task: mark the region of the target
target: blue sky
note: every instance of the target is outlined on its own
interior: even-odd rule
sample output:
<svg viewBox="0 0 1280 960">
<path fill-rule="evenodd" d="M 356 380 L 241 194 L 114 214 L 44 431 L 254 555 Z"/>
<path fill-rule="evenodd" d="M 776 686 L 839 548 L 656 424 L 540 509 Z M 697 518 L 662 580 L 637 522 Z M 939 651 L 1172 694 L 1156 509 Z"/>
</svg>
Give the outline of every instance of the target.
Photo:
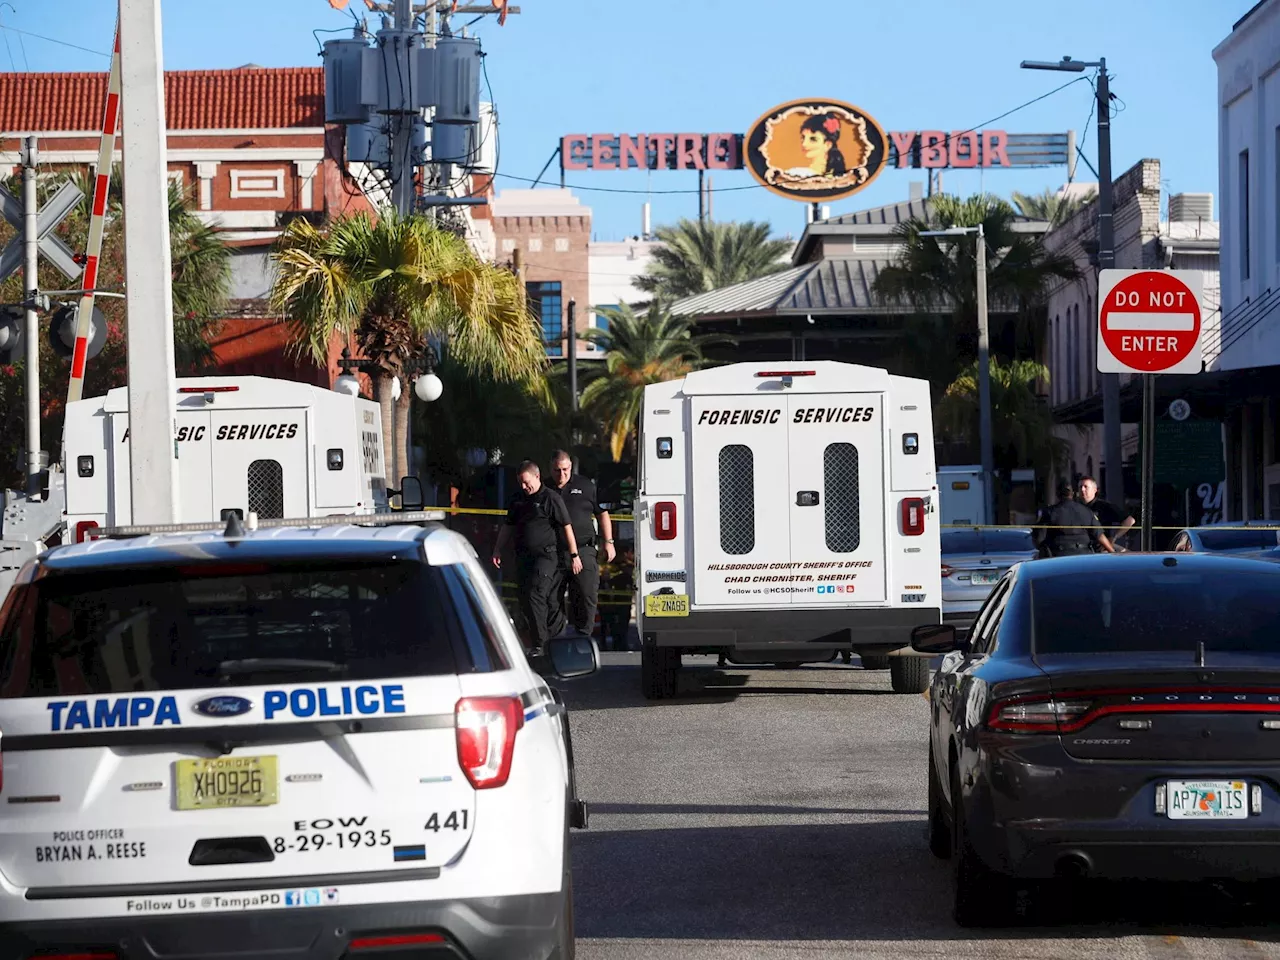
<svg viewBox="0 0 1280 960">
<path fill-rule="evenodd" d="M 489 56 L 488 72 L 501 120 L 500 189 L 526 186 L 511 177 L 536 177 L 563 134 L 573 132 L 742 131 L 772 105 L 800 97 L 830 97 L 855 103 L 891 130 L 972 128 L 1070 80 L 1072 75 L 1019 70 L 1020 59 L 1107 58 L 1119 104 L 1113 124 L 1114 171 L 1117 175 L 1142 158 L 1159 158 L 1166 192 L 1209 191 L 1218 194 L 1215 46 L 1255 0 L 913 0 L 795 4 L 801 12 L 788 14 L 777 0 L 519 0 L 523 11 L 500 29 L 492 16 L 475 26 Z M 351 20 L 322 0 L 163 0 L 166 68 L 178 69 L 319 64 L 314 29 L 340 29 Z M 642 191 L 634 195 L 582 189 L 578 196 L 593 209 L 596 236 L 604 241 L 638 233 L 645 189 L 689 192 L 652 196 L 655 225 L 697 214 L 696 173 L 571 172 L 570 186 Z M 99 51 L 109 50 L 114 20 L 114 0 L 8 0 L 0 5 L 0 24 Z M 992 125 L 1013 132 L 1058 132 L 1074 127 L 1087 157 L 1096 163 L 1096 127 L 1084 130 L 1092 99 L 1088 83 L 1079 83 Z M 0 70 L 105 70 L 107 58 L 1 29 Z M 755 188 L 716 194 L 715 218 L 767 220 L 779 235 L 802 232 L 805 207 Z M 1034 191 L 1062 185 L 1067 170 L 1059 168 L 986 173 L 949 171 L 943 177 L 948 193 Z M 863 192 L 832 207 L 835 214 L 903 199 L 924 171 L 887 170 Z M 753 185 L 747 172 L 721 172 L 715 176 L 716 188 Z M 1095 179 L 1082 163 L 1076 179 Z"/>
</svg>

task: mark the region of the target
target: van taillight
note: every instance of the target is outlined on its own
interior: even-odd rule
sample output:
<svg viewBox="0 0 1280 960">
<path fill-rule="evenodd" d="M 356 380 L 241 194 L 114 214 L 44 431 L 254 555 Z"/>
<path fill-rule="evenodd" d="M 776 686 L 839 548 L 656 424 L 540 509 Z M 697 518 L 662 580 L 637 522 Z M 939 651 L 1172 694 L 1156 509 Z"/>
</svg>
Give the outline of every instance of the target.
<svg viewBox="0 0 1280 960">
<path fill-rule="evenodd" d="M 80 543 L 88 539 L 88 531 L 99 529 L 99 524 L 95 521 L 78 521 L 75 527 L 75 542 Z"/>
<path fill-rule="evenodd" d="M 478 790 L 503 786 L 509 778 L 517 733 L 524 723 L 523 703 L 519 697 L 472 697 L 458 700 L 455 712 L 457 751 L 460 767 L 474 788 Z"/>
<path fill-rule="evenodd" d="M 672 502 L 660 502 L 655 505 L 654 511 L 655 539 L 660 540 L 674 540 L 677 535 L 677 527 L 676 504 Z"/>
<path fill-rule="evenodd" d="M 922 498 L 907 498 L 901 501 L 901 522 L 903 534 L 909 536 L 914 536 L 923 534 L 925 527 L 925 504 Z"/>
</svg>

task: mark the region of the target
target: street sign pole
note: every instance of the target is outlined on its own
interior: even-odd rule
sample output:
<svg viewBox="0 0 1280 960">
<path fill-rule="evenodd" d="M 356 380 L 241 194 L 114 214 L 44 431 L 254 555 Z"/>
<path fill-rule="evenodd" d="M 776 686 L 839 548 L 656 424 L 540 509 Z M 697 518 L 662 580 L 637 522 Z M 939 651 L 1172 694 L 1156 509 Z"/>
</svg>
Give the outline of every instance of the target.
<svg viewBox="0 0 1280 960">
<path fill-rule="evenodd" d="M 1113 270 L 1100 271 L 1097 365 L 1099 372 L 1109 374 L 1132 373 L 1142 376 L 1141 461 L 1141 549 L 1146 553 L 1153 549 L 1154 446 L 1155 440 L 1155 375 L 1160 374 L 1193 374 L 1201 372 L 1202 297 L 1203 275 L 1197 271 Z"/>
<path fill-rule="evenodd" d="M 29 303 L 25 312 L 25 321 L 26 465 L 26 491 L 29 499 L 39 498 L 41 486 L 41 470 L 39 338 L 39 318 L 33 304 Z M 23 279 L 24 297 L 30 301 L 39 291 L 38 271 L 39 243 L 37 182 L 37 139 L 33 136 L 24 139 L 22 152 L 23 228 Z"/>
</svg>

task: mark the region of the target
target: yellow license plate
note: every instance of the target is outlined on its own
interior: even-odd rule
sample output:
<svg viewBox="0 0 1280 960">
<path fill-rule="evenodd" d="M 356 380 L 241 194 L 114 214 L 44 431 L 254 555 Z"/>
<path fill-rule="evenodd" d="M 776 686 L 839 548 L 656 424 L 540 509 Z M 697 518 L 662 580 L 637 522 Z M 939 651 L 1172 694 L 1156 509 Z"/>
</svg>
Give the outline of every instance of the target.
<svg viewBox="0 0 1280 960">
<path fill-rule="evenodd" d="M 225 757 L 176 761 L 175 770 L 177 789 L 177 810 L 189 810 L 268 806 L 278 803 L 278 777 L 277 756 L 261 756 Z"/>
<path fill-rule="evenodd" d="M 654 595 L 646 595 L 644 599 L 644 614 L 648 617 L 689 617 L 689 599 L 688 595 L 664 594 L 656 594 Z"/>
</svg>

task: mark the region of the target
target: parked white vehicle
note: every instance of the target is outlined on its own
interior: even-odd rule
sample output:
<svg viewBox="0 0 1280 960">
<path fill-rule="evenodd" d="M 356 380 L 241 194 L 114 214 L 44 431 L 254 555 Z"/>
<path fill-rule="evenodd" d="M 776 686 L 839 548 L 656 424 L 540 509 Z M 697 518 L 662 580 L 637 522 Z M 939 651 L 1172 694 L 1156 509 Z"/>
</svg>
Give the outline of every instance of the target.
<svg viewBox="0 0 1280 960">
<path fill-rule="evenodd" d="M 435 523 L 374 528 L 337 523 L 244 532 L 234 519 L 225 533 L 167 534 L 57 546 L 25 566 L 0 613 L 2 776 L 0 804 L 0 956 L 141 960 L 159 957 L 327 960 L 365 955 L 571 958 L 574 944 L 569 829 L 586 826 L 586 807 L 576 796 L 567 713 L 561 696 L 543 679 L 587 675 L 599 666 L 595 643 L 588 637 L 557 637 L 544 664 L 528 662 L 500 599 L 464 537 Z"/>
<path fill-rule="evenodd" d="M 174 403 L 175 454 L 178 460 L 180 509 L 175 522 L 224 521 L 235 510 L 243 520 L 251 512 L 262 518 L 291 518 L 383 512 L 388 508 L 380 414 L 377 403 L 303 383 L 256 377 L 211 377 L 179 378 Z M 126 526 L 133 522 L 129 461 L 127 388 L 119 387 L 100 397 L 70 403 L 66 418 L 65 445 L 67 540 L 81 542 L 96 528 Z"/>
<path fill-rule="evenodd" d="M 639 439 L 639 487 L 636 499 L 636 576 L 644 694 L 652 699 L 673 695 L 682 653 L 717 653 L 736 663 L 828 660 L 840 651 L 889 660 L 894 690 L 920 693 L 928 683 L 928 663 L 909 648 L 911 629 L 941 620 L 940 548 L 932 420 L 928 381 L 893 376 L 881 369 L 821 360 L 788 364 L 744 363 L 711 368 L 646 388 Z"/>
</svg>

